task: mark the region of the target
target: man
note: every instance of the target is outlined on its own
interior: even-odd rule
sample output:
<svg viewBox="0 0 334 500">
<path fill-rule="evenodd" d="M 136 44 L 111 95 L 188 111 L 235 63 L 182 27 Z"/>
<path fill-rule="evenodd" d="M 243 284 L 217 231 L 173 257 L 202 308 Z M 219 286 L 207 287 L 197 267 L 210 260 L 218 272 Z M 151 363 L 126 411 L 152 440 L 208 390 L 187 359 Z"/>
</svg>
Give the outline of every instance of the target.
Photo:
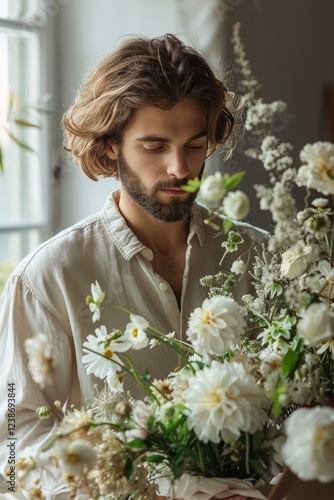
<svg viewBox="0 0 334 500">
<path fill-rule="evenodd" d="M 215 76 L 202 57 L 193 49 L 184 45 L 172 35 L 152 39 L 140 38 L 129 39 L 95 68 L 79 91 L 75 102 L 63 118 L 66 135 L 65 149 L 69 150 L 88 176 L 96 180 L 102 176 L 116 176 L 120 181 L 120 189 L 110 196 L 102 211 L 64 231 L 42 245 L 25 259 L 12 274 L 2 297 L 0 323 L 3 393 L 1 397 L 3 419 L 7 413 L 7 384 L 15 384 L 17 455 L 28 446 L 38 446 L 45 441 L 56 424 L 56 419 L 37 419 L 35 413 L 37 407 L 49 405 L 57 416 L 60 412 L 54 402 L 58 400 L 68 408 L 74 404 L 77 408 L 94 397 L 93 387 L 98 379 L 87 375 L 81 360 L 83 343 L 99 324 L 124 331 L 129 319 L 128 314 L 111 306 L 121 306 L 143 317 L 163 333 L 175 332 L 177 338 L 185 338 L 188 316 L 207 297 L 207 290 L 199 285 L 200 277 L 218 273 L 222 242 L 204 222 L 206 212 L 194 202 L 194 196 L 181 189 L 188 180 L 202 175 L 206 157 L 220 145 L 226 150 L 233 146 L 233 114 L 228 108 L 226 87 Z M 28 369 L 24 341 L 41 332 L 48 336 L 56 361 L 52 383 L 41 388 L 34 383 Z M 148 368 L 154 377 L 162 378 L 177 366 L 178 360 L 169 349 L 160 346 L 135 352 L 133 358 L 139 371 Z M 101 320 L 94 326 L 85 298 L 96 279 L 106 294 Z M 9 427 L 6 422 L 1 424 L 1 442 L 6 442 Z M 246 252 L 252 243 L 246 238 L 240 252 Z M 50 479 L 50 490 L 58 484 Z M 2 470 L 8 465 L 4 455 Z M 239 289 L 239 296 L 249 290 Z M 137 389 L 132 385 L 134 396 Z"/>
</svg>

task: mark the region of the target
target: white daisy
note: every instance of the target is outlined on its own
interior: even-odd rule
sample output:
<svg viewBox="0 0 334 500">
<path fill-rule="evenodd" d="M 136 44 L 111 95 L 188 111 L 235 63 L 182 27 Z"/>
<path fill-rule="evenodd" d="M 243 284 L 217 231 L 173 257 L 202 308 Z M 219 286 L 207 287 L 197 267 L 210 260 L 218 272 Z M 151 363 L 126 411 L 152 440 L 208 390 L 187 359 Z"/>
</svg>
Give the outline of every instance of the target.
<svg viewBox="0 0 334 500">
<path fill-rule="evenodd" d="M 148 328 L 149 324 L 144 318 L 138 315 L 132 314 L 131 313 L 130 318 L 131 322 L 127 324 L 126 328 L 124 332 L 124 340 L 132 344 L 132 349 L 137 350 L 147 347 L 149 340 L 147 336 L 146 329 Z"/>
<path fill-rule="evenodd" d="M 122 341 L 123 337 L 113 333 L 108 334 L 107 328 L 105 326 L 95 329 L 96 336 L 92 335 L 88 335 L 87 339 L 82 346 L 84 346 L 83 351 L 88 353 L 82 357 L 83 364 L 86 365 L 86 372 L 89 374 L 94 374 L 97 378 L 105 379 L 110 373 L 114 373 L 119 370 L 123 363 L 116 353 L 127 351 L 131 346 L 131 342 Z"/>
<path fill-rule="evenodd" d="M 85 465 L 92 466 L 96 463 L 96 452 L 92 443 L 86 439 L 76 439 L 72 441 L 59 441 L 56 447 L 56 452 L 59 457 L 65 473 L 76 475 L 82 473 Z"/>
</svg>

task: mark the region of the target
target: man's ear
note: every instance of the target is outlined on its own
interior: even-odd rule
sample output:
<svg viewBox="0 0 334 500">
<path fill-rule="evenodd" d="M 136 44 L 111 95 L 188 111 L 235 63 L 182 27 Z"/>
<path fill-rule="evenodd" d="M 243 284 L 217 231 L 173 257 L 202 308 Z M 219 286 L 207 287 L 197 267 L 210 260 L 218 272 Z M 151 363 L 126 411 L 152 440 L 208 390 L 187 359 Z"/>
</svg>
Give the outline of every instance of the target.
<svg viewBox="0 0 334 500">
<path fill-rule="evenodd" d="M 109 141 L 106 147 L 106 153 L 108 157 L 112 160 L 117 160 L 118 156 L 118 146 L 116 143 Z"/>
</svg>

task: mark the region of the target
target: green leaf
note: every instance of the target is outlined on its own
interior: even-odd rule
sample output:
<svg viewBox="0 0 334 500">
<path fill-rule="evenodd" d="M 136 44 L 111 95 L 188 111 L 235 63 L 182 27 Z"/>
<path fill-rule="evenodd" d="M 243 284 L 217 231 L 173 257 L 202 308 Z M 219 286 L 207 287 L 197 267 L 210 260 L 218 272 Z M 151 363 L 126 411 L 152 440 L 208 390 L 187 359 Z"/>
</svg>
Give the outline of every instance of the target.
<svg viewBox="0 0 334 500">
<path fill-rule="evenodd" d="M 124 469 L 124 474 L 127 479 L 131 479 L 130 478 L 133 472 L 133 461 L 128 458 L 125 464 Z"/>
<path fill-rule="evenodd" d="M 298 353 L 290 349 L 289 349 L 285 355 L 282 362 L 282 369 L 283 373 L 286 377 L 290 377 L 294 372 L 296 368 L 299 358 Z"/>
<path fill-rule="evenodd" d="M 224 177 L 224 180 L 225 186 L 227 190 L 230 190 L 234 188 L 242 181 L 244 177 L 246 172 L 239 172 L 237 173 L 232 175 L 228 177 L 226 177 L 226 181 Z"/>
<path fill-rule="evenodd" d="M 230 230 L 233 225 L 233 222 L 229 219 L 225 218 L 223 222 L 223 228 L 225 232 L 226 233 Z"/>
<path fill-rule="evenodd" d="M 173 474 L 176 479 L 180 477 L 182 474 L 184 470 L 185 462 L 184 458 L 182 455 L 178 455 L 173 461 L 171 465 Z"/>
<path fill-rule="evenodd" d="M 139 439 L 135 439 L 133 440 L 128 442 L 127 445 L 133 448 L 140 449 L 147 449 L 147 444 L 143 441 Z"/>
<path fill-rule="evenodd" d="M 3 173 L 4 171 L 4 167 L 3 158 L 2 149 L 0 146 L 0 173 Z"/>
<path fill-rule="evenodd" d="M 38 112 L 41 113 L 52 116 L 57 114 L 57 112 L 53 110 L 50 110 L 42 108 L 38 106 L 32 106 L 33 109 Z"/>
<path fill-rule="evenodd" d="M 27 144 L 19 139 L 15 136 L 9 131 L 8 130 L 8 134 L 11 139 L 20 147 L 31 152 L 37 153 L 36 152 L 36 151 Z"/>
<path fill-rule="evenodd" d="M 182 189 L 187 192 L 194 193 L 198 190 L 201 184 L 201 182 L 197 176 L 196 178 L 188 180 L 186 185 L 181 186 Z"/>
<path fill-rule="evenodd" d="M 27 121 L 27 120 L 16 118 L 14 121 L 17 125 L 25 127 L 32 127 L 39 128 L 40 130 L 41 126 L 39 124 L 35 124 Z"/>
<path fill-rule="evenodd" d="M 253 444 L 252 448 L 255 453 L 258 449 L 259 449 L 262 442 L 263 442 L 264 436 L 264 432 L 261 430 L 259 430 L 255 432 L 252 437 L 252 444 Z"/>
<path fill-rule="evenodd" d="M 165 458 L 165 456 L 161 454 L 153 454 L 145 457 L 145 461 L 153 463 L 158 463 L 162 462 Z"/>
</svg>

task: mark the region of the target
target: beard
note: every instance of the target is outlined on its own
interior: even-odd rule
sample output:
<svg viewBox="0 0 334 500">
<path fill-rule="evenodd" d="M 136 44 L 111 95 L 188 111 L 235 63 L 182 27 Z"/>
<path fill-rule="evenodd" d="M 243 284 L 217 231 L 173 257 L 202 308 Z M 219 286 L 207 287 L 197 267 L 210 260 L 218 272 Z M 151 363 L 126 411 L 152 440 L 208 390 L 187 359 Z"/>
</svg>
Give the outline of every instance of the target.
<svg viewBox="0 0 334 500">
<path fill-rule="evenodd" d="M 186 180 L 176 179 L 164 182 L 156 183 L 150 191 L 148 192 L 140 178 L 132 169 L 125 159 L 121 148 L 119 148 L 118 161 L 118 166 L 119 178 L 129 197 L 134 201 L 148 214 L 158 220 L 164 222 L 175 222 L 189 217 L 192 206 L 196 197 L 196 193 L 190 193 L 186 200 L 182 201 L 178 199 L 172 199 L 168 202 L 162 202 L 157 197 L 157 192 L 162 189 L 178 188 L 187 183 Z M 201 176 L 204 168 L 204 164 L 199 175 Z"/>
</svg>

